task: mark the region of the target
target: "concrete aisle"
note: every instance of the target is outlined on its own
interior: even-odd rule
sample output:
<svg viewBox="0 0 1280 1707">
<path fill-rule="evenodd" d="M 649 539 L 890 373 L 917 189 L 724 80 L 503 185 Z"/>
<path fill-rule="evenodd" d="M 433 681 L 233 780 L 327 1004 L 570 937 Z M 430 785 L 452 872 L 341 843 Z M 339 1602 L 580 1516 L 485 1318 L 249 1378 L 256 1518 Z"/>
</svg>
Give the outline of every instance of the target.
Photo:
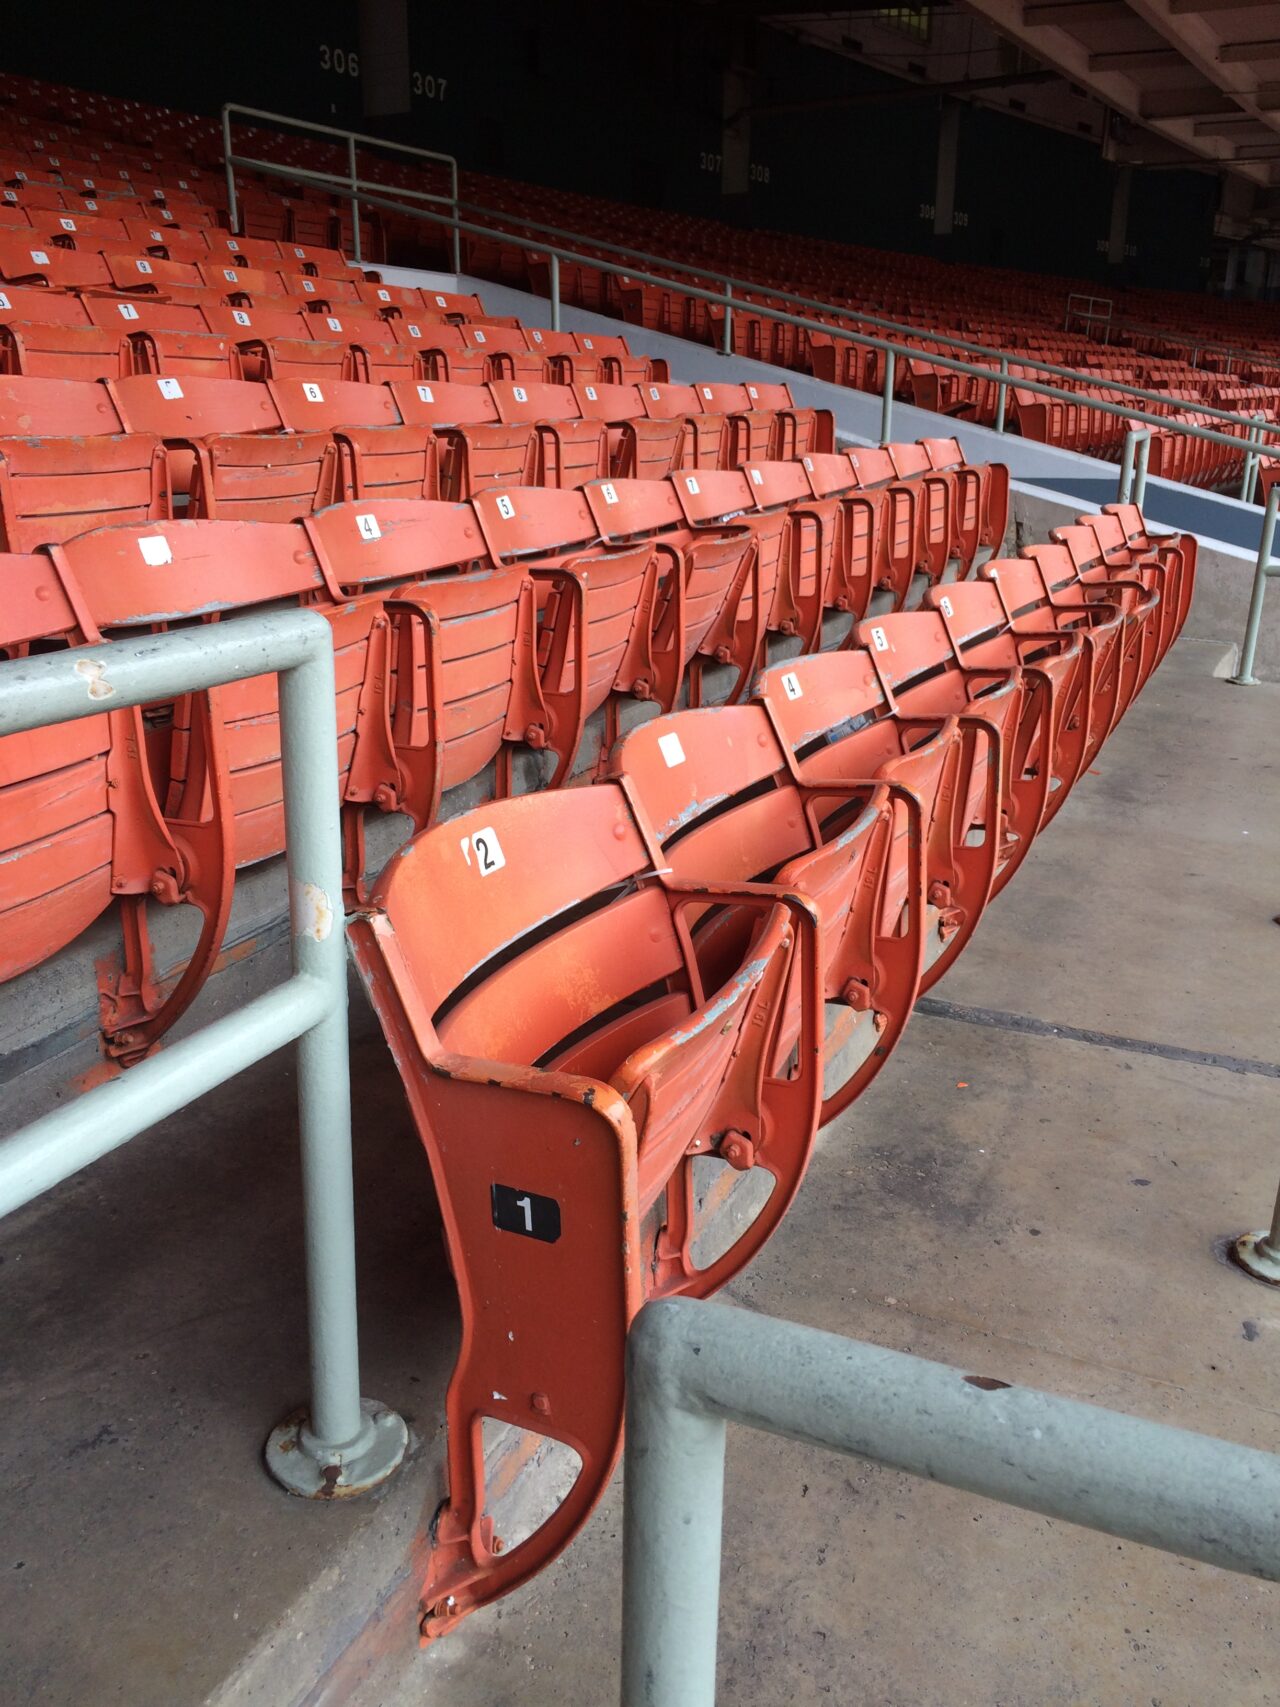
<svg viewBox="0 0 1280 1707">
<path fill-rule="evenodd" d="M 1195 643 L 1178 648 L 934 996 L 938 1012 L 916 1015 L 896 1059 L 848 1117 L 825 1131 L 804 1189 L 785 1227 L 729 1296 L 744 1306 L 1256 1445 L 1280 1450 L 1280 1296 L 1223 1264 L 1222 1238 L 1266 1219 L 1280 1166 L 1280 927 L 1280 689 L 1240 690 L 1210 676 L 1214 650 Z M 797 1446 L 731 1430 L 720 1655 L 724 1707 L 1256 1707 L 1280 1701 L 1280 1590 Z M 589 1529 L 561 1563 L 507 1604 L 476 1617 L 401 1677 L 371 1678 L 360 1707 L 611 1707 L 616 1699 L 621 1477 Z M 1056 1024 L 1154 1045 L 1125 1048 L 1052 1035 Z M 1036 1030 L 1007 1031 L 989 1009 L 1039 1022 Z"/>
</svg>

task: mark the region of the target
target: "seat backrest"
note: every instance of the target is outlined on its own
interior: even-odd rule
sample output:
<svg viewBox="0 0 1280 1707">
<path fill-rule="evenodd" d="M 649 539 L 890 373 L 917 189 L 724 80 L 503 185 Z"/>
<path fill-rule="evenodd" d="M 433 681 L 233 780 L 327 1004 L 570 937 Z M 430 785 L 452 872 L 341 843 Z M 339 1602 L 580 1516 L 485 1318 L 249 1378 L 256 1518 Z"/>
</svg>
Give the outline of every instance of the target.
<svg viewBox="0 0 1280 1707">
<path fill-rule="evenodd" d="M 147 434 L 117 436 L 0 439 L 0 540 L 7 551 L 29 551 L 109 522 L 134 522 L 167 517 L 172 508 L 162 444 Z M 0 583 L 0 603 L 8 595 Z"/>
<path fill-rule="evenodd" d="M 708 414 L 728 414 L 757 407 L 749 397 L 745 386 L 741 384 L 709 383 L 698 383 L 695 388 L 700 412 Z"/>
<path fill-rule="evenodd" d="M 48 325 L 81 326 L 90 324 L 89 306 L 96 298 L 81 299 L 73 295 L 60 293 L 41 286 L 7 285 L 0 289 L 0 321 L 41 322 Z"/>
<path fill-rule="evenodd" d="M 686 529 L 686 523 L 675 490 L 668 480 L 631 479 L 594 480 L 584 484 L 581 490 L 601 539 L 617 543 Z"/>
<path fill-rule="evenodd" d="M 42 436 L 105 435 L 126 430 L 112 395 L 105 382 L 0 375 L 0 436 Z"/>
<path fill-rule="evenodd" d="M 267 385 L 243 380 L 169 376 L 135 375 L 106 383 L 125 430 L 147 432 L 169 440 L 198 438 L 217 433 L 238 433 L 279 430 L 284 425 Z"/>
<path fill-rule="evenodd" d="M 390 381 L 388 387 L 405 424 L 433 427 L 468 424 L 495 423 L 499 420 L 497 409 L 488 387 L 433 380 L 427 382 L 395 379 Z"/>
<path fill-rule="evenodd" d="M 317 558 L 332 585 L 355 590 L 382 583 L 414 581 L 447 569 L 494 568 L 473 507 L 468 503 L 447 503 L 433 500 L 384 498 L 371 501 L 353 500 L 330 505 L 304 518 L 302 524 Z"/>
<path fill-rule="evenodd" d="M 645 415 L 638 387 L 634 385 L 614 384 L 602 382 L 583 383 L 577 382 L 571 387 L 576 406 L 576 412 L 584 418 L 597 419 L 613 422 L 636 419 Z"/>
<path fill-rule="evenodd" d="M 328 432 L 279 434 L 213 435 L 199 446 L 188 514 L 227 520 L 288 522 L 338 497 L 337 448 Z"/>
<path fill-rule="evenodd" d="M 528 381 L 520 383 L 501 380 L 490 381 L 488 387 L 501 421 L 515 423 L 533 423 L 539 421 L 566 421 L 578 418 L 579 413 L 574 389 L 569 386 Z"/>
<path fill-rule="evenodd" d="M 638 387 L 644 414 L 655 419 L 682 419 L 702 413 L 698 392 L 693 386 L 669 383 L 655 384 L 647 383 Z"/>
<path fill-rule="evenodd" d="M 274 378 L 267 381 L 266 385 L 284 426 L 291 431 L 331 429 L 345 425 L 372 427 L 401 425 L 401 415 L 387 385 L 328 378 L 327 374 L 322 379 Z"/>
<path fill-rule="evenodd" d="M 538 559 L 549 560 L 597 548 L 600 536 L 582 491 L 527 487 L 491 487 L 474 494 L 471 500 L 484 538 L 495 561 L 510 562 Z"/>
</svg>

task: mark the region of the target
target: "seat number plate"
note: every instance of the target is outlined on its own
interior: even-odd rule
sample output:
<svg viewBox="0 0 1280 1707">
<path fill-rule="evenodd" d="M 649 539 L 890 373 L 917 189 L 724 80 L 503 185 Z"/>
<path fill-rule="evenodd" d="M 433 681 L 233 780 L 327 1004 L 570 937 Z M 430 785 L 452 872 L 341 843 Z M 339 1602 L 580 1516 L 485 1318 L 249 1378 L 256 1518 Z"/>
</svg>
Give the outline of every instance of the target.
<svg viewBox="0 0 1280 1707">
<path fill-rule="evenodd" d="M 551 1243 L 557 1242 L 561 1234 L 561 1218 L 560 1205 L 556 1199 L 510 1186 L 493 1183 L 491 1187 L 492 1220 L 496 1228 Z"/>
</svg>

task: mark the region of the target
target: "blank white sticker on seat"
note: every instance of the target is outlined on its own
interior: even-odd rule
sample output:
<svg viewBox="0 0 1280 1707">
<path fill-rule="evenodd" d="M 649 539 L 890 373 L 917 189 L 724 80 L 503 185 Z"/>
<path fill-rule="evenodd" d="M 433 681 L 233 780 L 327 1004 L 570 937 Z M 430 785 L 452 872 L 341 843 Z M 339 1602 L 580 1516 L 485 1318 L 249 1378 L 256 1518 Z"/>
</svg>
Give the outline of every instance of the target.
<svg viewBox="0 0 1280 1707">
<path fill-rule="evenodd" d="M 525 388 L 518 386 L 513 386 L 513 396 L 515 400 L 523 403 L 528 401 L 528 394 Z"/>
<path fill-rule="evenodd" d="M 870 631 L 874 647 L 878 651 L 884 651 L 890 649 L 890 644 L 883 628 L 875 625 Z"/>
<path fill-rule="evenodd" d="M 461 840 L 462 850 L 469 864 L 473 863 L 480 875 L 487 876 L 506 865 L 505 857 L 495 831 L 490 827 L 486 827 Z"/>
<path fill-rule="evenodd" d="M 161 536 L 141 537 L 137 542 L 144 562 L 150 566 L 160 566 L 172 562 L 172 553 L 168 540 Z"/>
<path fill-rule="evenodd" d="M 784 691 L 789 699 L 795 700 L 803 696 L 803 688 L 795 672 L 784 673 L 781 679 Z"/>
<path fill-rule="evenodd" d="M 659 737 L 658 743 L 659 749 L 668 767 L 673 767 L 685 762 L 685 755 L 678 734 L 673 732 Z"/>
<path fill-rule="evenodd" d="M 157 386 L 161 396 L 169 400 L 181 399 L 184 395 L 180 384 L 176 378 L 166 377 L 157 378 Z"/>
<path fill-rule="evenodd" d="M 421 400 L 428 403 L 434 403 L 434 396 L 431 388 L 427 385 L 419 384 L 417 387 L 418 394 Z"/>
<path fill-rule="evenodd" d="M 309 401 L 316 402 L 324 402 L 322 388 L 314 382 L 304 382 L 302 387 L 305 398 Z"/>
<path fill-rule="evenodd" d="M 600 488 L 602 496 L 606 505 L 616 505 L 618 499 L 615 486 L 610 482 L 603 482 Z"/>
<path fill-rule="evenodd" d="M 758 486 L 763 485 L 763 476 L 758 468 L 752 468 L 750 471 L 750 476 L 752 483 Z"/>
<path fill-rule="evenodd" d="M 137 309 L 132 304 L 122 303 L 117 305 L 120 316 L 128 320 L 137 320 L 139 317 Z"/>
<path fill-rule="evenodd" d="M 375 517 L 370 514 L 363 514 L 356 517 L 358 531 L 363 539 L 372 541 L 381 538 L 380 528 Z"/>
<path fill-rule="evenodd" d="M 326 317 L 326 324 L 332 331 L 339 332 L 342 330 L 342 325 L 340 320 L 334 317 Z"/>
<path fill-rule="evenodd" d="M 516 513 L 513 501 L 505 495 L 499 495 L 496 500 L 496 507 L 500 516 L 506 519 L 514 519 Z"/>
</svg>

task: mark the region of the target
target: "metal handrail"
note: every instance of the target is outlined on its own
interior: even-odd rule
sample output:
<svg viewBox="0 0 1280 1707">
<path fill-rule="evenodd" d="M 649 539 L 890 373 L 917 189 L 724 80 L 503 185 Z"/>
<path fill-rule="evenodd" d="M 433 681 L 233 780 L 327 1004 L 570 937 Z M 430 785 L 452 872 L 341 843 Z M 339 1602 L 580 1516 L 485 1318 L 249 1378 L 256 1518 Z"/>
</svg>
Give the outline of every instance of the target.
<svg viewBox="0 0 1280 1707">
<path fill-rule="evenodd" d="M 1087 370 L 1069 368 L 1033 356 L 1007 351 L 944 333 L 933 333 L 914 325 L 814 298 L 755 280 L 748 280 L 701 265 L 671 259 L 476 203 L 393 186 L 381 186 L 383 200 L 367 193 L 367 181 L 359 181 L 363 201 L 372 205 L 412 214 L 416 211 L 386 198 L 387 193 L 420 197 L 427 200 L 450 201 L 459 214 L 465 209 L 561 240 L 581 243 L 648 264 L 707 279 L 726 287 L 727 321 L 731 322 L 732 306 L 740 307 L 751 300 L 746 293 L 759 292 L 824 313 L 853 316 L 863 324 L 916 337 L 926 337 L 932 343 L 986 357 L 998 363 L 1011 362 L 1059 377 L 1069 378 L 1088 386 L 1161 404 L 1172 401 L 1168 395 L 1122 381 L 1101 379 Z M 252 161 L 236 156 L 236 163 L 280 177 L 305 177 L 313 181 L 325 181 L 333 189 L 349 189 L 353 179 L 335 173 L 327 174 L 274 162 Z M 454 229 L 454 271 L 460 271 L 459 229 L 499 240 L 509 239 L 515 234 L 473 224 Z M 1194 406 L 1197 412 L 1240 425 L 1252 424 L 1252 419 L 1198 400 Z M 663 275 L 655 275 L 648 282 L 679 289 L 679 282 Z M 829 334 L 844 332 L 843 328 L 823 323 L 816 329 Z M 602 266 L 596 256 L 578 254 L 571 258 Z M 1264 428 L 1280 439 L 1280 424 Z M 767 313 L 763 305 L 751 302 L 752 312 Z M 524 244 L 539 251 L 548 250 L 545 244 Z M 1075 394 L 1054 392 L 1055 396 Z M 918 357 L 922 352 L 908 351 Z M 727 324 L 725 337 L 731 334 Z"/>
<path fill-rule="evenodd" d="M 332 176 L 339 184 L 349 188 L 352 212 L 354 257 L 358 265 L 362 262 L 361 244 L 359 180 L 356 165 L 356 145 L 361 144 L 449 165 L 451 175 L 451 196 L 432 199 L 449 200 L 456 217 L 458 210 L 459 169 L 456 156 L 338 127 L 333 127 L 279 113 L 226 102 L 222 109 L 222 130 L 230 225 L 233 233 L 239 230 L 238 203 L 235 182 L 235 165 L 258 171 L 271 164 L 233 154 L 231 114 L 237 114 L 346 141 L 349 167 L 347 178 L 313 173 L 304 168 L 292 168 L 298 177 Z M 460 239 L 455 231 L 454 246 L 454 271 L 460 271 Z"/>
<path fill-rule="evenodd" d="M 1269 489 L 1262 524 L 1261 533 L 1244 639 L 1238 671 L 1231 679 L 1236 685 L 1247 686 L 1259 685 L 1254 666 L 1268 578 L 1280 575 L 1280 561 L 1273 561 L 1272 556 L 1280 508 L 1280 480 Z M 1280 1200 L 1278 1200 L 1275 1234 L 1280 1238 Z"/>
<path fill-rule="evenodd" d="M 359 1492 L 386 1479 L 398 1467 L 407 1445 L 406 1425 L 395 1413 L 360 1397 L 357 1329 L 347 1007 L 332 629 L 317 612 L 294 610 L 243 616 L 212 624 L 0 662 L 0 737 L 129 707 L 265 675 L 278 674 L 292 976 L 108 1081 L 58 1106 L 0 1141 L 0 1216 L 8 1214 L 287 1044 L 296 1041 L 299 1127 L 303 1179 L 311 1382 L 310 1416 L 281 1425 L 268 1440 L 267 1466 L 290 1491 L 315 1497 Z"/>
<path fill-rule="evenodd" d="M 934 367 L 995 382 L 1000 391 L 1009 388 L 1075 404 L 1098 413 L 1189 436 L 1244 454 L 1250 448 L 1241 436 L 1231 436 L 1169 417 L 1153 415 L 1008 373 L 1008 354 L 992 353 L 1005 367 L 990 368 L 929 352 L 924 355 L 912 346 L 752 303 L 754 315 L 809 331 L 817 331 L 859 346 L 877 349 L 889 355 L 927 361 Z M 725 308 L 727 314 L 742 303 L 729 290 L 719 293 L 602 260 L 597 256 L 555 246 L 398 201 L 391 196 L 363 194 L 365 204 L 451 228 L 457 234 L 466 233 L 564 261 L 590 266 L 605 273 L 674 290 L 690 298 Z M 891 436 L 894 362 L 887 362 L 882 413 L 882 441 Z M 553 325 L 559 316 L 558 268 L 551 269 Z M 259 169 L 284 179 L 294 174 L 292 167 L 264 163 Z M 1258 430 L 1250 417 L 1226 417 L 1250 430 Z M 1259 451 L 1258 455 L 1280 458 L 1279 445 Z M 1160 402 L 1170 401 L 1158 394 L 1147 394 Z M 1280 435 L 1280 425 L 1264 429 Z M 1223 414 L 1196 406 L 1197 412 Z"/>
<path fill-rule="evenodd" d="M 1060 1520 L 1270 1581 L 1280 1581 L 1280 1455 L 1065 1398 L 726 1305 L 683 1297 L 647 1304 L 636 1320 L 628 1342 L 624 1533 L 622 1707 L 714 1707 L 727 1422 L 839 1452 Z"/>
</svg>

